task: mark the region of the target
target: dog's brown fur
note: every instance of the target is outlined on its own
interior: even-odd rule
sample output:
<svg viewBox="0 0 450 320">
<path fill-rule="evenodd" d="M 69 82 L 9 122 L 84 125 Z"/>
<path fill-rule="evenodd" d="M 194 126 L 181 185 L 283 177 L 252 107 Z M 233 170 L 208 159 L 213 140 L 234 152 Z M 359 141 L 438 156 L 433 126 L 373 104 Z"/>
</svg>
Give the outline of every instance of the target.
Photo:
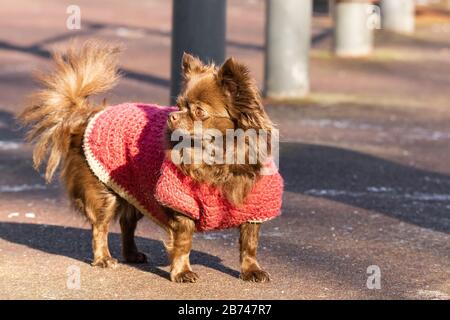
<svg viewBox="0 0 450 320">
<path fill-rule="evenodd" d="M 218 129 L 225 138 L 227 129 L 243 129 L 264 130 L 270 134 L 273 126 L 263 107 L 258 90 L 252 79 L 246 66 L 230 58 L 219 68 L 212 65 L 203 65 L 200 60 L 185 53 L 182 62 L 184 80 L 182 92 L 176 101 L 180 111 L 170 117 L 168 126 L 171 130 L 183 128 L 192 134 L 194 121 L 202 121 L 202 127 L 206 130 L 211 128 Z M 248 160 L 250 148 L 254 148 L 256 153 L 260 150 L 257 144 L 251 144 L 245 139 L 246 164 L 237 164 L 209 165 L 204 162 L 200 164 L 181 164 L 180 167 L 184 173 L 199 181 L 211 183 L 220 188 L 231 203 L 238 204 L 242 203 L 253 185 L 261 168 L 264 157 L 258 157 L 256 164 L 250 164 Z M 225 155 L 226 141 L 223 141 Z M 236 144 L 234 148 L 243 147 Z"/>
<path fill-rule="evenodd" d="M 97 179 L 88 166 L 82 149 L 83 135 L 89 119 L 104 108 L 105 103 L 96 106 L 87 100 L 89 96 L 110 90 L 120 77 L 117 71 L 117 55 L 120 51 L 118 47 L 104 44 L 98 41 L 88 41 L 77 51 L 73 45 L 65 55 L 55 54 L 54 59 L 56 67 L 55 71 L 38 77 L 45 88 L 32 96 L 29 104 L 18 118 L 23 124 L 31 127 L 27 135 L 27 140 L 35 143 L 33 158 L 36 169 L 47 158 L 45 179 L 50 182 L 59 164 L 62 164 L 61 176 L 73 206 L 87 218 L 92 225 L 94 266 L 115 267 L 118 261 L 111 257 L 108 246 L 108 230 L 110 222 L 119 217 L 122 234 L 122 250 L 125 261 L 133 263 L 146 262 L 146 256 L 137 249 L 134 238 L 137 221 L 143 216 L 138 210 L 121 198 Z M 272 124 L 262 106 L 258 91 L 251 78 L 246 67 L 232 59 L 227 60 L 221 68 L 210 65 L 204 65 L 197 59 L 185 53 L 183 60 L 184 88 L 178 99 L 179 112 L 169 118 L 168 125 L 169 130 L 184 127 L 189 130 L 194 120 L 200 120 L 206 128 L 217 128 L 223 132 L 227 129 L 272 129 Z M 241 203 L 257 177 L 262 163 L 231 165 L 179 165 L 184 172 L 199 181 L 211 183 L 220 188 L 229 200 L 237 204 Z M 177 282 L 196 282 L 199 276 L 191 270 L 189 259 L 195 225 L 193 220 L 168 208 L 163 208 L 169 217 L 167 225 L 163 226 L 168 232 L 169 240 L 166 245 L 171 263 L 171 280 Z M 256 259 L 256 250 L 260 225 L 246 223 L 240 227 L 241 278 L 250 281 L 269 281 L 269 275 L 261 269 Z M 197 107 L 209 115 L 198 112 Z"/>
</svg>

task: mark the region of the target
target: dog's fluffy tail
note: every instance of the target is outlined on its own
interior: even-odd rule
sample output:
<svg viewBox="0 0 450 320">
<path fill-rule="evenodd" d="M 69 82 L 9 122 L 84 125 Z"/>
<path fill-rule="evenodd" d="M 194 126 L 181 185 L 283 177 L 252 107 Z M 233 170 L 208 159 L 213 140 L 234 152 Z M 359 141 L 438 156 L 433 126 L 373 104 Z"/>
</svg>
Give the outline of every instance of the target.
<svg viewBox="0 0 450 320">
<path fill-rule="evenodd" d="M 117 66 L 117 58 L 121 48 L 116 45 L 108 45 L 97 41 L 91 40 L 84 43 L 78 50 L 73 43 L 65 54 L 56 53 L 52 56 L 56 67 L 52 72 L 37 75 L 38 81 L 45 87 L 31 96 L 29 104 L 17 119 L 24 125 L 30 127 L 26 137 L 27 141 L 35 143 L 33 154 L 34 167 L 38 168 L 44 160 L 48 158 L 45 175 L 46 181 L 50 182 L 59 164 L 68 154 L 73 137 L 80 134 L 80 130 L 84 130 L 88 118 L 100 108 L 89 105 L 88 96 L 107 91 L 115 85 L 120 77 Z"/>
</svg>

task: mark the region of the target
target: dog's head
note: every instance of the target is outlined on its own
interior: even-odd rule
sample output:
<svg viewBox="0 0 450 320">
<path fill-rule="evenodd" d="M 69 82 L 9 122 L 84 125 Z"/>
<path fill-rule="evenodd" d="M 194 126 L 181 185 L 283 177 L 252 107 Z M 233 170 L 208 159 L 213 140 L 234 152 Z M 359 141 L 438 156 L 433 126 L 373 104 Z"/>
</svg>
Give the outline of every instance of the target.
<svg viewBox="0 0 450 320">
<path fill-rule="evenodd" d="M 182 59 L 183 86 L 180 94 L 177 99 L 177 105 L 180 110 L 170 114 L 167 126 L 170 132 L 181 130 L 194 137 L 194 126 L 200 124 L 203 130 L 213 129 L 221 133 L 224 140 L 223 144 L 223 154 L 227 152 L 226 134 L 233 130 L 241 129 L 245 131 L 252 129 L 256 132 L 263 130 L 270 133 L 272 129 L 272 124 L 263 107 L 258 89 L 250 75 L 247 67 L 232 58 L 228 59 L 222 66 L 218 67 L 212 64 L 204 64 L 198 59 L 185 53 Z M 255 163 L 224 163 L 220 164 L 214 163 L 181 164 L 180 168 L 187 174 L 200 181 L 206 181 L 222 188 L 230 201 L 237 203 L 242 201 L 255 179 L 261 166 L 261 158 Z M 256 148 L 246 139 L 245 144 L 248 149 Z M 232 193 L 227 192 L 227 184 Z M 232 144 L 234 149 L 240 146 Z M 244 159 L 249 160 L 248 153 Z"/>
<path fill-rule="evenodd" d="M 177 99 L 177 105 L 180 110 L 171 114 L 168 121 L 168 125 L 171 130 L 182 129 L 192 132 L 194 121 L 201 121 L 203 128 L 216 128 L 224 133 L 226 129 L 263 129 L 268 130 L 272 129 L 272 124 L 263 108 L 258 90 L 246 66 L 232 58 L 228 59 L 220 68 L 211 64 L 205 65 L 197 58 L 185 53 L 182 60 L 182 66 L 183 82 L 182 91 Z"/>
</svg>

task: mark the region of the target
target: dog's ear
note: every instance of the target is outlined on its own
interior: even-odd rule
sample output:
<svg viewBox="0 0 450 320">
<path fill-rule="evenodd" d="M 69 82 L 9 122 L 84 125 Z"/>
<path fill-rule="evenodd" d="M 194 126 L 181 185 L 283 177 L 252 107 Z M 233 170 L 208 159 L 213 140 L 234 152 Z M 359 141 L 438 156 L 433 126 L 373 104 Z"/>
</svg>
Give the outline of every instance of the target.
<svg viewBox="0 0 450 320">
<path fill-rule="evenodd" d="M 243 91 L 245 85 L 247 85 L 248 75 L 248 70 L 246 66 L 237 62 L 234 58 L 231 57 L 225 61 L 225 62 L 221 67 L 218 72 L 218 81 L 222 87 L 231 98 L 235 99 L 239 97 L 240 93 L 239 91 Z"/>
<path fill-rule="evenodd" d="M 229 98 L 231 103 L 228 109 L 230 113 L 238 122 L 238 126 L 243 129 L 247 129 L 251 128 L 258 129 L 271 129 L 272 125 L 262 105 L 261 99 L 258 88 L 250 76 L 248 68 L 244 64 L 237 62 L 234 58 L 230 58 L 219 68 L 217 75 L 217 80 L 225 94 Z"/>
<path fill-rule="evenodd" d="M 203 65 L 201 61 L 197 58 L 185 52 L 183 53 L 182 62 L 182 72 L 184 79 L 188 79 L 192 74 L 201 72 Z"/>
</svg>

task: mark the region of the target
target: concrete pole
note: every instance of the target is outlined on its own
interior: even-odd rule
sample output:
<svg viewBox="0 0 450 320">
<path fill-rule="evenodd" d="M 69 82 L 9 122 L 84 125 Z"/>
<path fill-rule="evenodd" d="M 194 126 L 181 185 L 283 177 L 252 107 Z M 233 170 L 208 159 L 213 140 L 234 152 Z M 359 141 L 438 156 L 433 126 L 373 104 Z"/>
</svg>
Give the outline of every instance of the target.
<svg viewBox="0 0 450 320">
<path fill-rule="evenodd" d="M 305 96 L 309 91 L 309 53 L 311 38 L 311 30 L 312 0 L 267 0 L 266 14 L 267 16 L 266 39 L 265 76 L 265 95 L 274 98 L 300 98 Z"/>
<path fill-rule="evenodd" d="M 226 0 L 173 0 L 172 31 L 171 70 L 171 81 L 170 100 L 172 104 L 176 101 L 176 97 L 179 93 L 181 84 L 181 60 L 184 51 L 198 57 L 204 62 L 214 62 L 221 65 L 225 58 L 226 13 Z"/>
<path fill-rule="evenodd" d="M 334 7 L 334 21 L 335 25 L 334 30 L 334 52 L 337 56 L 348 57 L 357 57 L 369 55 L 373 50 L 373 26 L 370 25 L 369 14 L 370 16 L 370 1 L 366 0 L 336 0 Z"/>
<path fill-rule="evenodd" d="M 415 0 L 381 0 L 381 14 L 382 28 L 386 30 L 402 33 L 409 34 L 414 32 L 415 26 Z"/>
</svg>

